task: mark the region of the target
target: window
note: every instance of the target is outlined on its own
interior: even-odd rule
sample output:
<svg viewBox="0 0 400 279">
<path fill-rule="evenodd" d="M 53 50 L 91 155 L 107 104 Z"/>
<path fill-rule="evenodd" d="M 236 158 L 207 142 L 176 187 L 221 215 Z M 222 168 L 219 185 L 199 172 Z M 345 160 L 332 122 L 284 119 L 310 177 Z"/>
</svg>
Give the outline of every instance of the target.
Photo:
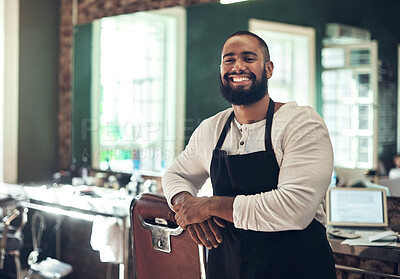
<svg viewBox="0 0 400 279">
<path fill-rule="evenodd" d="M 181 151 L 180 143 L 176 140 L 183 131 L 183 118 L 181 114 L 183 110 L 183 74 L 182 63 L 178 62 L 185 59 L 178 42 L 184 42 L 184 38 L 180 37 L 183 30 L 177 31 L 183 26 L 177 22 L 182 19 L 183 8 L 172 8 L 165 11 L 151 12 L 144 12 L 101 19 L 95 26 L 93 32 L 93 54 L 92 115 L 98 122 L 98 128 L 92 136 L 93 160 L 92 164 L 102 169 L 110 168 L 114 171 L 131 172 L 134 167 L 146 171 L 160 171 L 173 161 L 176 152 Z M 181 16 L 177 18 L 176 11 Z"/>
<path fill-rule="evenodd" d="M 326 44 L 322 50 L 322 64 L 323 68 L 322 81 L 323 113 L 331 138 L 335 155 L 335 166 L 349 168 L 375 168 L 377 164 L 375 161 L 377 149 L 377 105 L 377 42 L 360 45 L 330 45 Z"/>
<path fill-rule="evenodd" d="M 274 63 L 274 70 L 272 78 L 269 81 L 269 90 L 271 98 L 281 102 L 295 101 L 300 105 L 310 105 L 315 107 L 315 30 L 312 28 L 266 21 L 261 20 L 251 19 L 249 24 L 250 30 L 258 35 L 265 40 L 269 48 L 271 59 Z M 307 72 L 303 69 L 309 69 Z"/>
</svg>

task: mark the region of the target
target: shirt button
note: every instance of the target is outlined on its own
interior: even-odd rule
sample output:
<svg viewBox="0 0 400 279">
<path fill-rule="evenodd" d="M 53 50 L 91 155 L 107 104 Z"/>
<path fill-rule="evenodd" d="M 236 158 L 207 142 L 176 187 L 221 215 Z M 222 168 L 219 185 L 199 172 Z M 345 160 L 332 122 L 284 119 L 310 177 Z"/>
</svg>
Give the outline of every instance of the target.
<svg viewBox="0 0 400 279">
<path fill-rule="evenodd" d="M 241 140 L 240 145 L 243 145 L 245 143 L 242 141 Z"/>
<path fill-rule="evenodd" d="M 240 132 L 243 132 L 243 130 L 244 129 L 240 128 Z"/>
</svg>

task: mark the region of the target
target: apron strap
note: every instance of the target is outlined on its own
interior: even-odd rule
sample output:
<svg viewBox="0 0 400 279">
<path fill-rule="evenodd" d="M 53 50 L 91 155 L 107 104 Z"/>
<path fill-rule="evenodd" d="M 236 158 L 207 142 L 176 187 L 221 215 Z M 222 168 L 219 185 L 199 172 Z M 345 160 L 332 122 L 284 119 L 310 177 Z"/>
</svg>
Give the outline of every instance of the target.
<svg viewBox="0 0 400 279">
<path fill-rule="evenodd" d="M 274 113 L 275 105 L 274 101 L 270 98 L 268 107 L 266 120 L 265 137 L 265 148 L 269 155 L 270 154 L 274 154 L 271 138 L 271 132 L 273 117 Z"/>
<path fill-rule="evenodd" d="M 265 138 L 265 148 L 267 152 L 272 154 L 274 153 L 273 151 L 271 137 L 271 130 L 274 111 L 275 105 L 274 101 L 270 98 L 267 113 L 266 121 Z M 215 149 L 219 149 L 221 148 L 223 143 L 230 128 L 230 124 L 232 120 L 234 117 L 234 111 L 232 111 L 228 118 L 226 122 L 219 138 L 216 146 Z"/>
<path fill-rule="evenodd" d="M 222 132 L 220 136 L 216 146 L 215 149 L 219 149 L 221 148 L 224 141 L 226 137 L 228 130 L 229 132 L 230 124 L 234 116 L 234 111 L 232 111 L 232 112 L 228 118 L 225 124 Z"/>
</svg>

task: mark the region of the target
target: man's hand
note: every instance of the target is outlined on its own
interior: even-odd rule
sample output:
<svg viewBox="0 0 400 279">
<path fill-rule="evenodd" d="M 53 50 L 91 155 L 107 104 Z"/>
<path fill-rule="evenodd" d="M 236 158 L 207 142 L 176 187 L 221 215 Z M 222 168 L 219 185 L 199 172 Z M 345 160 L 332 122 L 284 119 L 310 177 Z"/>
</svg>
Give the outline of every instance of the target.
<svg viewBox="0 0 400 279">
<path fill-rule="evenodd" d="M 224 222 L 220 219 L 216 217 L 213 217 L 201 223 L 197 224 L 192 224 L 187 227 L 188 232 L 194 241 L 199 245 L 203 245 L 210 249 L 218 247 L 219 243 L 222 243 L 222 237 L 219 230 L 218 226 L 225 227 Z"/>
<path fill-rule="evenodd" d="M 193 240 L 200 245 L 204 245 L 209 248 L 216 247 L 223 241 L 218 227 L 225 227 L 225 220 L 229 222 L 233 222 L 232 210 L 234 197 L 193 197 L 189 192 L 181 192 L 173 197 L 172 202 L 173 205 L 172 210 L 176 213 L 175 218 L 178 225 L 184 229 L 187 229 Z"/>
<path fill-rule="evenodd" d="M 178 225 L 184 229 L 189 225 L 198 223 L 202 223 L 212 217 L 208 213 L 207 206 L 207 202 L 209 198 L 205 197 L 194 197 L 190 196 L 192 197 L 187 197 L 184 201 L 173 206 L 173 211 L 176 212 L 175 219 Z"/>
<path fill-rule="evenodd" d="M 175 218 L 178 225 L 185 229 L 188 225 L 196 223 L 201 223 L 215 216 L 227 221 L 233 223 L 233 209 L 234 197 L 215 196 L 211 197 L 194 197 L 189 194 L 184 197 L 182 201 L 173 206 L 173 209 L 176 213 Z"/>
</svg>

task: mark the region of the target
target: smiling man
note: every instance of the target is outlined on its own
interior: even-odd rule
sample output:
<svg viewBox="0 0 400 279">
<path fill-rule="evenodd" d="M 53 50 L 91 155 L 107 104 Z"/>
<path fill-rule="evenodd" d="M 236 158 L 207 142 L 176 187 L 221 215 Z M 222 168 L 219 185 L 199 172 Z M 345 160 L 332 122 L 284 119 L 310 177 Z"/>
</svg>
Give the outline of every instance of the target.
<svg viewBox="0 0 400 279">
<path fill-rule="evenodd" d="M 294 102 L 283 104 L 274 102 L 268 95 L 268 80 L 272 77 L 274 65 L 270 60 L 269 50 L 265 42 L 256 35 L 247 31 L 240 31 L 230 36 L 224 44 L 221 55 L 220 76 L 220 90 L 222 95 L 233 107 L 203 121 L 193 134 L 186 148 L 163 177 L 164 192 L 171 207 L 176 212 L 175 219 L 182 228 L 187 229 L 195 242 L 207 246 L 210 250 L 207 267 L 207 278 L 241 278 L 245 279 L 258 278 L 283 279 L 290 278 L 325 279 L 336 278 L 332 253 L 326 237 L 325 225 L 324 198 L 331 179 L 333 160 L 332 147 L 326 127 L 322 119 L 312 108 L 299 106 Z M 211 180 L 214 195 L 210 197 L 196 197 L 198 191 L 209 176 Z"/>
<path fill-rule="evenodd" d="M 221 66 L 220 81 L 220 90 L 224 98 L 230 103 L 237 106 L 244 105 L 248 105 L 257 102 L 267 94 L 267 71 L 270 78 L 273 70 L 273 64 L 269 59 L 269 53 L 268 48 L 264 41 L 251 37 L 243 39 L 236 36 L 227 41 L 224 47 Z M 247 44 L 251 45 L 252 50 L 246 49 Z M 240 53 L 229 52 L 235 49 Z"/>
</svg>

